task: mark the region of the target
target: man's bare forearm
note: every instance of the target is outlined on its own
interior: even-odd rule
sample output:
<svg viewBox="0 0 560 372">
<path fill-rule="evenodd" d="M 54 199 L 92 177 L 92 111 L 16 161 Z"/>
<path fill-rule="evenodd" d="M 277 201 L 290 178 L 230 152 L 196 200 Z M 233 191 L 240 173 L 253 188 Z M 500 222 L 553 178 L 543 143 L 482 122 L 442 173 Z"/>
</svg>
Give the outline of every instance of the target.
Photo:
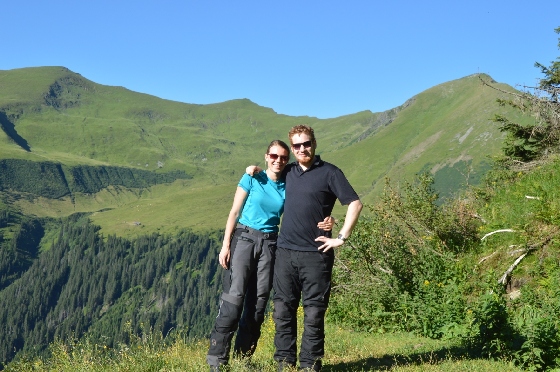
<svg viewBox="0 0 560 372">
<path fill-rule="evenodd" d="M 342 229 L 338 232 L 346 238 L 350 236 L 357 222 L 363 206 L 359 199 L 350 203 L 347 210 L 345 220 Z"/>
</svg>

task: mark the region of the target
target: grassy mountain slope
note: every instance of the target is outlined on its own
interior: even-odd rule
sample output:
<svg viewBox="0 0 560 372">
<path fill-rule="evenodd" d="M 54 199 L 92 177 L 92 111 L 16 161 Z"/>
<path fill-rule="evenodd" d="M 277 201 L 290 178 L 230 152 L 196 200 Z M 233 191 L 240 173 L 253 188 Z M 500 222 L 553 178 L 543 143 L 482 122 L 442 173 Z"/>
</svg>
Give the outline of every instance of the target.
<svg viewBox="0 0 560 372">
<path fill-rule="evenodd" d="M 117 87 L 99 85 L 63 67 L 41 67 L 0 71 L 0 141 L 0 160 L 13 158 L 61 163 L 68 166 L 85 165 L 123 166 L 163 173 L 175 170 L 183 171 L 194 179 L 137 190 L 121 187 L 108 189 L 92 195 L 73 195 L 67 198 L 47 200 L 35 197 L 17 198 L 16 205 L 27 213 L 43 216 L 60 216 L 75 212 L 99 212 L 92 218 L 108 233 L 137 234 L 139 225 L 130 226 L 129 221 L 142 221 L 142 233 L 159 230 L 174 230 L 178 225 L 203 229 L 221 224 L 229 209 L 236 182 L 248 164 L 263 164 L 263 153 L 271 139 L 286 139 L 290 126 L 303 123 L 314 126 L 318 140 L 318 153 L 342 168 L 365 201 L 370 202 L 380 193 L 383 177 L 408 178 L 422 170 L 435 172 L 443 193 L 450 193 L 461 187 L 464 179 L 456 169 L 464 171 L 472 165 L 474 174 L 480 175 L 485 168 L 484 157 L 497 153 L 502 138 L 489 118 L 497 109 L 495 102 L 497 92 L 481 86 L 475 75 L 440 85 L 417 95 L 400 107 L 380 113 L 362 112 L 337 118 L 322 120 L 311 117 L 290 117 L 243 99 L 208 105 L 196 105 L 171 101 Z"/>
<path fill-rule="evenodd" d="M 362 194 L 365 200 L 371 203 L 383 188 L 385 176 L 395 180 L 411 180 L 416 173 L 428 171 L 435 175 L 436 189 L 443 195 L 449 195 L 454 191 L 464 187 L 467 183 L 476 184 L 489 165 L 488 157 L 496 155 L 500 152 L 503 136 L 491 121 L 494 113 L 507 111 L 495 103 L 496 92 L 481 85 L 477 74 L 436 86 L 414 97 L 406 108 L 402 110 L 391 124 L 382 128 L 375 134 L 352 146 L 325 154 L 325 158 L 335 161 L 345 171 L 352 183 Z M 504 90 L 509 88 L 501 85 Z"/>
</svg>

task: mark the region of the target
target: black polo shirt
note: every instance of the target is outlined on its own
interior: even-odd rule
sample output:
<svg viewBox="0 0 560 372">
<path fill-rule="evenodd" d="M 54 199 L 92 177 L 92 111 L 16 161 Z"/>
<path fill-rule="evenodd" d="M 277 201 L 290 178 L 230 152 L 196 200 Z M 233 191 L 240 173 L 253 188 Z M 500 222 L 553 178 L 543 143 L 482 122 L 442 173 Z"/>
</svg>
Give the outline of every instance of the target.
<svg viewBox="0 0 560 372">
<path fill-rule="evenodd" d="M 277 243 L 279 247 L 302 251 L 315 251 L 323 243 L 314 241 L 319 236 L 331 236 L 331 232 L 326 232 L 317 228 L 317 223 L 330 216 L 337 199 L 345 206 L 359 198 L 341 170 L 332 164 L 323 161 L 317 155 L 313 164 L 305 172 L 297 162 L 286 165 L 286 195 L 283 218 Z"/>
</svg>

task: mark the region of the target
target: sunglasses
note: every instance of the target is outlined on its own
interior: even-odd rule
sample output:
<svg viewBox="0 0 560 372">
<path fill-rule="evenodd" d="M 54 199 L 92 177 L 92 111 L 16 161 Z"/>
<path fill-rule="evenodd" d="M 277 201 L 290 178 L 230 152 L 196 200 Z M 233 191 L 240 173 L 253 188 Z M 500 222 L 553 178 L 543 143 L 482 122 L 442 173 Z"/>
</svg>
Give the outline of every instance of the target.
<svg viewBox="0 0 560 372">
<path fill-rule="evenodd" d="M 279 157 L 281 161 L 286 162 L 289 160 L 289 156 L 285 156 L 272 153 L 268 153 L 267 155 L 273 160 L 277 160 Z"/>
<path fill-rule="evenodd" d="M 300 150 L 301 146 L 303 146 L 305 148 L 310 148 L 312 145 L 312 141 L 306 141 L 302 143 L 292 144 L 292 146 L 294 149 L 295 150 Z"/>
</svg>

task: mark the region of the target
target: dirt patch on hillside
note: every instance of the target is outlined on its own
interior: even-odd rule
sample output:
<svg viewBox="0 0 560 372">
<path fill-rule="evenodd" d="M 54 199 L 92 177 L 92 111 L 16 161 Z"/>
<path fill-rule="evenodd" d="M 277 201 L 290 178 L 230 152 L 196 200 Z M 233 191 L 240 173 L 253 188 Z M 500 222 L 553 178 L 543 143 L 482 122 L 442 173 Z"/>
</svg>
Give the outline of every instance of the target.
<svg viewBox="0 0 560 372">
<path fill-rule="evenodd" d="M 440 131 L 435 134 L 431 136 L 421 143 L 414 147 L 401 158 L 397 165 L 406 164 L 420 157 L 426 150 L 437 142 L 441 135 L 443 131 Z"/>
</svg>

